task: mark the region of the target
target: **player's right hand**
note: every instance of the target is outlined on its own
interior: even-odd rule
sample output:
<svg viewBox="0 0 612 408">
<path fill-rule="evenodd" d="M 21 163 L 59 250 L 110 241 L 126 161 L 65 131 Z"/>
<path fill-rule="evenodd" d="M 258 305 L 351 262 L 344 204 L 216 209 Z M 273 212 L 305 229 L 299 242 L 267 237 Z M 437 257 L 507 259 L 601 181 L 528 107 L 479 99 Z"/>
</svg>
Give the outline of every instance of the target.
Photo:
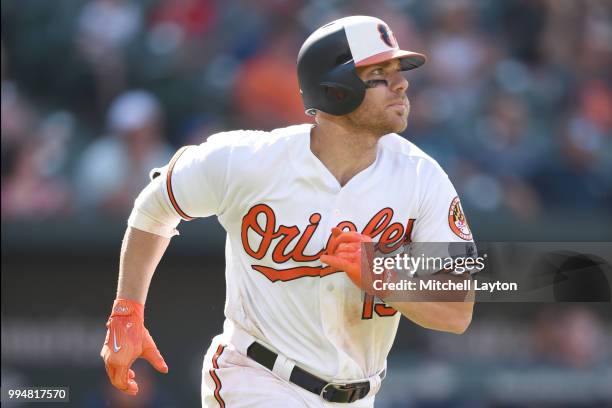
<svg viewBox="0 0 612 408">
<path fill-rule="evenodd" d="M 377 290 L 374 284 L 375 279 L 384 282 L 390 282 L 396 278 L 392 270 L 385 269 L 382 273 L 378 275 L 373 272 L 373 260 L 375 256 L 375 250 L 373 241 L 369 236 L 353 231 L 343 231 L 336 227 L 332 229 L 332 235 L 325 254 L 321 255 L 320 260 L 324 263 L 336 269 L 344 271 L 349 278 L 355 285 L 369 294 L 384 299 L 390 294 L 388 289 Z"/>
<path fill-rule="evenodd" d="M 144 326 L 144 305 L 127 299 L 116 299 L 110 316 L 106 325 L 108 329 L 105 341 L 100 354 L 104 361 L 107 374 L 112 384 L 121 391 L 134 396 L 138 393 L 138 385 L 135 379 L 135 372 L 130 368 L 137 358 L 144 358 L 157 370 L 162 373 L 168 373 L 168 367 L 148 331 Z"/>
</svg>

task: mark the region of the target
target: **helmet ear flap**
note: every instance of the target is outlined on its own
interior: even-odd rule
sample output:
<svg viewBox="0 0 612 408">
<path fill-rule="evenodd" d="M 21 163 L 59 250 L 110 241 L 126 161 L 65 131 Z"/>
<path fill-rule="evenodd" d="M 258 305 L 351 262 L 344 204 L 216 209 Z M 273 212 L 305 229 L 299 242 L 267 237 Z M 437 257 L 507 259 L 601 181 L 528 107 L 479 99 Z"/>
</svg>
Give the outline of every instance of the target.
<svg viewBox="0 0 612 408">
<path fill-rule="evenodd" d="M 340 83 L 326 81 L 320 84 L 325 101 L 324 104 L 326 108 L 325 111 L 334 115 L 343 115 L 351 112 L 359 106 L 365 97 L 365 84 L 361 83 L 360 86 L 353 87 Z"/>
<path fill-rule="evenodd" d="M 338 87 L 332 86 L 330 86 L 323 84 L 324 90 L 325 93 L 327 98 L 332 100 L 336 102 L 340 102 L 344 101 L 348 97 L 349 91 L 346 90 Z"/>
<path fill-rule="evenodd" d="M 325 98 L 326 112 L 336 115 L 343 115 L 349 113 L 357 108 L 364 99 L 366 87 L 362 80 L 358 77 L 354 70 L 354 65 L 352 60 L 332 69 L 320 84 Z"/>
</svg>

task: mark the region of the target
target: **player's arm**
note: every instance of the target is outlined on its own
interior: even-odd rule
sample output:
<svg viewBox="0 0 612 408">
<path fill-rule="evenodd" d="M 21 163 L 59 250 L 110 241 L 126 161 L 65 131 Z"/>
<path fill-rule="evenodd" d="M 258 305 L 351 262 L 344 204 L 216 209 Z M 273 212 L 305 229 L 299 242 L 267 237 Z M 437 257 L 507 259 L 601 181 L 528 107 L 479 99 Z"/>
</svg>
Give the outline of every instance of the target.
<svg viewBox="0 0 612 408">
<path fill-rule="evenodd" d="M 456 334 L 463 334 L 467 329 L 471 323 L 473 308 L 473 302 L 466 301 L 462 302 L 435 302 L 420 301 L 416 302 L 387 302 L 387 304 L 415 323 L 425 328 L 435 330 L 448 332 Z"/>
<path fill-rule="evenodd" d="M 171 238 L 180 219 L 165 202 L 162 180 L 154 180 L 140 193 L 128 222 L 121 249 L 117 293 L 107 325 L 108 330 L 101 352 L 110 381 L 117 388 L 134 396 L 138 391 L 138 385 L 135 379 L 136 373 L 130 368 L 137 358 L 143 358 L 150 362 L 154 368 L 163 373 L 167 373 L 169 369 L 144 324 L 144 308 L 150 283 L 156 269 L 169 244 Z"/>
<path fill-rule="evenodd" d="M 472 242 L 472 236 L 455 189 L 447 175 L 438 165 L 425 160 L 421 167 L 418 193 L 420 197 L 417 218 L 410 240 L 417 248 L 415 252 L 439 258 L 444 258 L 451 255 L 449 252 L 452 244 L 453 250 L 461 251 Z M 427 328 L 455 333 L 463 333 L 471 322 L 474 304 L 474 292 L 457 290 L 435 291 L 427 290 L 421 291 L 417 290 L 408 292 L 407 297 L 414 297 L 413 301 L 387 303 L 416 323 Z M 448 281 L 459 282 L 472 279 L 468 273 L 458 276 L 446 271 L 430 271 L 422 274 L 417 273 L 413 278 L 420 285 L 420 280 L 435 280 L 441 283 Z M 450 214 L 462 219 L 461 228 L 450 218 Z M 399 271 L 393 275 L 397 277 L 405 276 L 406 271 Z M 464 257 L 471 257 L 464 253 Z"/>
<path fill-rule="evenodd" d="M 125 233 L 121 249 L 119 273 L 117 292 L 117 298 L 130 299 L 140 303 L 145 304 L 150 283 L 157 266 L 165 252 L 170 242 L 169 238 L 136 229 L 128 226 Z"/>
<path fill-rule="evenodd" d="M 107 324 L 108 331 L 101 353 L 109 377 L 114 386 L 131 395 L 138 393 L 138 386 L 134 379 L 135 373 L 129 368 L 137 358 L 145 358 L 160 372 L 167 372 L 168 368 L 144 324 L 144 306 L 152 277 L 173 236 L 177 234 L 176 227 L 181 219 L 187 220 L 217 214 L 219 201 L 225 182 L 224 176 L 228 149 L 223 149 L 224 144 L 207 142 L 197 146 L 188 146 L 180 149 L 166 167 L 152 171 L 152 180 L 139 195 L 129 218 L 121 252 L 117 297 Z"/>
<path fill-rule="evenodd" d="M 120 257 L 119 279 L 116 298 L 107 325 L 108 330 L 101 352 L 107 373 L 112 384 L 119 389 L 134 396 L 138 391 L 138 385 L 135 379 L 135 373 L 130 367 L 137 358 L 143 358 L 150 362 L 154 368 L 163 373 L 168 373 L 168 367 L 144 324 L 144 306 L 150 282 L 157 266 L 169 243 L 169 238 L 128 227 L 125 234 Z"/>
<path fill-rule="evenodd" d="M 396 302 L 385 302 L 406 317 L 425 328 L 459 334 L 464 333 L 471 321 L 472 316 L 474 295 L 473 291 L 445 291 L 437 293 L 429 291 L 420 291 L 416 290 L 402 296 L 410 296 L 406 301 Z M 321 256 L 321 261 L 333 267 L 344 271 L 351 280 L 359 287 L 371 295 L 377 296 L 385 300 L 390 293 L 385 290 L 376 290 L 373 284 L 372 261 L 372 254 L 363 253 L 373 247 L 371 237 L 355 232 L 343 232 L 335 227 L 326 254 Z M 459 282 L 471 278 L 467 275 L 456 276 L 449 273 L 441 273 L 428 277 L 421 278 L 417 277 L 412 281 L 417 282 L 422 279 L 430 279 Z M 387 275 L 393 280 L 399 279 L 403 274 L 388 270 Z"/>
<path fill-rule="evenodd" d="M 407 318 L 425 328 L 459 334 L 465 333 L 471 322 L 474 304 L 474 290 L 465 290 L 447 291 L 438 293 L 414 291 L 409 291 L 408 296 L 415 298 L 411 301 L 385 301 L 388 305 L 394 308 Z M 442 272 L 424 279 L 435 279 L 443 282 L 450 281 L 457 283 L 472 279 L 468 273 L 457 276 Z M 437 301 L 446 296 L 449 300 Z M 417 277 L 415 281 L 422 279 Z"/>
</svg>

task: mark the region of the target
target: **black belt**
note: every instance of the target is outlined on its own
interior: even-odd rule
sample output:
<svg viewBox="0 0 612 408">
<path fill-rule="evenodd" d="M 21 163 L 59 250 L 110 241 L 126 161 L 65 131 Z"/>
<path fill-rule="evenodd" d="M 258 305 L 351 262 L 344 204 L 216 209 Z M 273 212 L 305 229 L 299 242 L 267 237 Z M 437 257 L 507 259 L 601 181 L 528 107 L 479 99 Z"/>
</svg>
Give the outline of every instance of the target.
<svg viewBox="0 0 612 408">
<path fill-rule="evenodd" d="M 350 403 L 363 398 L 370 392 L 370 381 L 344 384 L 334 383 L 330 383 L 304 370 L 295 365 L 291 372 L 289 380 L 293 383 L 313 393 L 321 396 L 325 401 L 340 403 Z M 278 355 L 264 346 L 254 341 L 247 349 L 247 356 L 272 371 Z M 385 375 L 384 369 L 381 375 L 381 380 Z"/>
</svg>

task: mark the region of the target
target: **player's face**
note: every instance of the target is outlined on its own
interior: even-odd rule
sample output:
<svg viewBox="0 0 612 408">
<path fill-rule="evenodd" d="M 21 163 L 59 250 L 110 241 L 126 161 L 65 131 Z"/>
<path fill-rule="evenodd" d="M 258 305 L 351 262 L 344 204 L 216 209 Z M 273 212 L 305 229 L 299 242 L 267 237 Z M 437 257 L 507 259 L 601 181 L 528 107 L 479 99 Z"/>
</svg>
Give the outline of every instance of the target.
<svg viewBox="0 0 612 408">
<path fill-rule="evenodd" d="M 369 130 L 380 135 L 391 133 L 399 133 L 406 129 L 410 106 L 406 93 L 409 84 L 400 68 L 400 61 L 396 59 L 376 65 L 358 68 L 357 73 L 363 81 L 375 81 L 376 86 L 367 90 L 362 104 L 354 111 L 347 115 L 347 119 L 353 124 L 363 129 Z"/>
</svg>

